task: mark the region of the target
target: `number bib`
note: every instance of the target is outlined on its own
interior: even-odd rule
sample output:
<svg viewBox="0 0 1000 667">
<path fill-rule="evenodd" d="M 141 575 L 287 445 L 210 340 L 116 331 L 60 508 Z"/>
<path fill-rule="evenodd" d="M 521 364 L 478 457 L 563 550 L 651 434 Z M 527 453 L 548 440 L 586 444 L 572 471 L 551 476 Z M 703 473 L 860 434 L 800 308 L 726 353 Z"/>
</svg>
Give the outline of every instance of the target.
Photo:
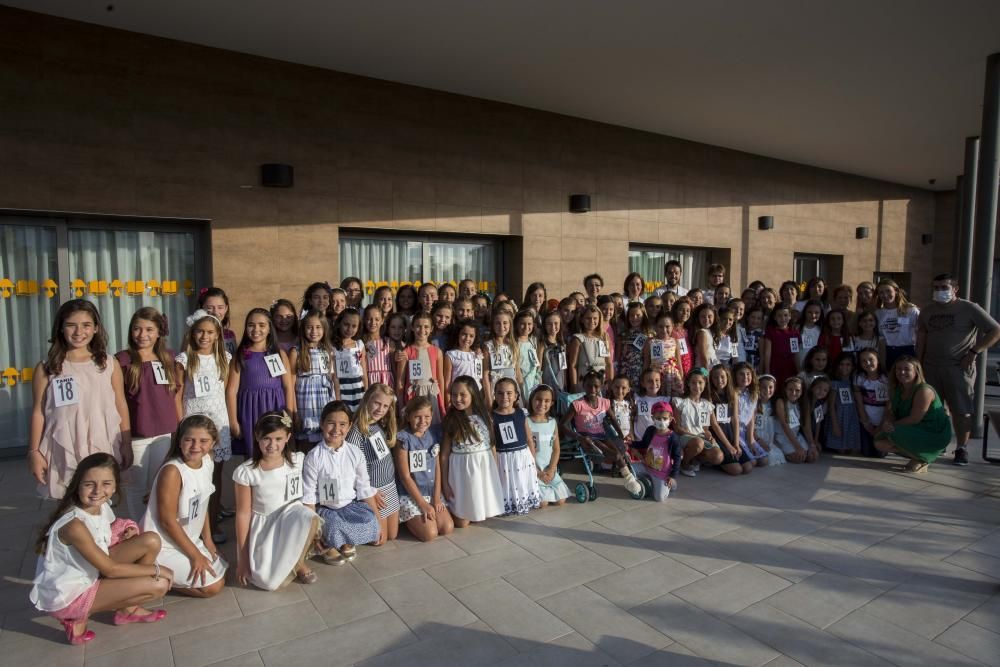
<svg viewBox="0 0 1000 667">
<path fill-rule="evenodd" d="M 665 357 L 664 342 L 661 340 L 655 340 L 651 342 L 650 349 L 650 354 L 651 360 L 655 363 L 663 363 L 666 361 Z"/>
<path fill-rule="evenodd" d="M 187 522 L 190 523 L 196 520 L 203 508 L 201 500 L 201 494 L 192 497 L 189 502 Z"/>
<path fill-rule="evenodd" d="M 699 408 L 698 412 L 699 418 L 699 423 L 700 427 L 704 428 L 709 426 L 711 421 L 711 414 L 709 410 Z"/>
<path fill-rule="evenodd" d="M 164 367 L 161 361 L 152 361 L 151 365 L 156 385 L 168 385 L 169 381 Z"/>
<path fill-rule="evenodd" d="M 824 406 L 819 405 L 814 408 L 813 415 L 815 424 L 821 422 L 825 417 L 825 411 Z"/>
<path fill-rule="evenodd" d="M 380 431 L 371 435 L 368 440 L 378 460 L 385 458 L 389 452 L 389 448 L 385 440 L 384 436 Z"/>
<path fill-rule="evenodd" d="M 565 349 L 560 349 L 558 356 L 559 370 L 567 370 L 568 366 L 567 361 L 567 357 Z"/>
<path fill-rule="evenodd" d="M 413 450 L 408 452 L 409 468 L 411 473 L 427 472 L 428 468 L 428 452 L 425 450 Z"/>
<path fill-rule="evenodd" d="M 339 376 L 346 377 L 356 377 L 361 374 L 360 367 L 356 356 L 354 352 L 350 350 L 345 350 L 336 352 L 337 360 L 337 371 Z"/>
<path fill-rule="evenodd" d="M 599 339 L 597 347 L 597 356 L 600 358 L 606 358 L 609 356 L 609 352 L 607 344 L 603 339 Z"/>
<path fill-rule="evenodd" d="M 755 416 L 754 424 L 756 429 L 764 429 L 764 419 L 765 419 L 764 415 L 759 414 Z"/>
<path fill-rule="evenodd" d="M 636 402 L 637 412 L 638 416 L 648 416 L 650 413 L 650 405 L 645 401 L 640 400 Z"/>
<path fill-rule="evenodd" d="M 840 388 L 838 391 L 840 403 L 843 405 L 848 405 L 853 403 L 852 391 L 848 388 Z"/>
<path fill-rule="evenodd" d="M 474 372 L 477 382 L 482 378 L 483 374 L 483 359 L 478 356 L 474 360 Z"/>
<path fill-rule="evenodd" d="M 490 354 L 491 362 L 491 366 L 493 370 L 498 370 L 511 368 L 511 360 L 504 354 L 502 349 L 498 349 Z"/>
<path fill-rule="evenodd" d="M 192 378 L 193 389 L 195 397 L 200 398 L 207 396 L 211 393 L 213 384 L 212 378 L 208 375 L 203 374 L 199 374 Z"/>
<path fill-rule="evenodd" d="M 727 404 L 717 404 L 715 410 L 716 418 L 717 422 L 722 423 L 730 423 L 731 419 L 730 420 L 729 407 Z"/>
<path fill-rule="evenodd" d="M 642 350 L 645 344 L 646 340 L 646 336 L 641 334 L 633 340 L 632 346 L 637 350 Z"/>
<path fill-rule="evenodd" d="M 302 478 L 301 474 L 298 470 L 289 474 L 286 478 L 285 502 L 300 498 L 303 496 Z"/>
<path fill-rule="evenodd" d="M 54 403 L 55 408 L 78 404 L 80 399 L 80 394 L 79 387 L 74 376 L 64 375 L 52 379 L 52 383 Z"/>
<path fill-rule="evenodd" d="M 876 385 L 875 392 L 876 400 L 880 402 L 884 402 L 888 401 L 889 397 L 888 393 L 888 389 L 885 385 L 880 383 L 881 384 Z"/>
<path fill-rule="evenodd" d="M 517 436 L 515 427 L 512 422 L 505 422 L 500 424 L 499 425 L 499 431 L 502 443 L 506 445 L 517 443 Z"/>
<path fill-rule="evenodd" d="M 679 338 L 677 341 L 679 348 L 680 353 L 683 355 L 689 354 L 689 349 L 687 344 L 687 340 L 683 338 Z"/>
<path fill-rule="evenodd" d="M 417 359 L 408 361 L 409 377 L 410 381 L 413 382 L 428 380 L 430 379 L 430 370 L 427 365 L 422 360 Z"/>
<path fill-rule="evenodd" d="M 324 352 L 320 354 L 315 356 L 316 364 L 316 372 L 324 375 L 329 374 L 329 362 L 328 355 Z"/>
<path fill-rule="evenodd" d="M 318 498 L 321 505 L 330 506 L 336 505 L 339 493 L 339 479 L 331 477 L 319 478 Z"/>
<path fill-rule="evenodd" d="M 266 355 L 264 358 L 268 371 L 271 377 L 278 377 L 285 374 L 286 370 L 280 354 L 276 353 L 277 354 Z"/>
<path fill-rule="evenodd" d="M 790 338 L 789 341 L 790 353 L 797 354 L 800 350 L 800 346 L 798 338 Z"/>
</svg>

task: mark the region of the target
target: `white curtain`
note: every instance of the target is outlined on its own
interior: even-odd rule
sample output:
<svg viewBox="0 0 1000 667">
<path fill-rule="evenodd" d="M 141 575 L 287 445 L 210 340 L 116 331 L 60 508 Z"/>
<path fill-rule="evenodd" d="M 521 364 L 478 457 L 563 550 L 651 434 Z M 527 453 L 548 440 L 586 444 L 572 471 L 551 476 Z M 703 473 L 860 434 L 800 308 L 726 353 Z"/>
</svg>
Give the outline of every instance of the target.
<svg viewBox="0 0 1000 667">
<path fill-rule="evenodd" d="M 195 257 L 193 234 L 180 232 L 84 229 L 70 229 L 68 233 L 69 247 L 69 279 L 81 289 L 72 296 L 82 296 L 96 303 L 103 319 L 108 339 L 108 349 L 111 354 L 127 347 L 128 323 L 135 311 L 144 306 L 154 307 L 167 316 L 169 325 L 168 337 L 171 349 L 178 350 L 183 337 L 186 317 L 192 312 L 194 303 Z"/>
<path fill-rule="evenodd" d="M 32 403 L 32 386 L 30 380 L 34 366 L 47 355 L 52 322 L 62 295 L 50 287 L 58 281 L 56 228 L 42 226 L 0 225 L 0 358 L 0 438 L 0 450 L 11 447 L 25 447 L 28 443 L 28 424 Z M 52 281 L 48 290 L 46 281 Z"/>
<path fill-rule="evenodd" d="M 682 269 L 681 285 L 689 289 L 696 287 L 704 287 L 705 277 L 708 261 L 708 250 L 696 248 L 649 248 L 647 249 L 631 249 L 629 253 L 629 272 L 637 272 L 641 274 L 647 287 L 646 296 L 662 284 L 664 276 L 664 264 L 670 260 L 675 260 L 680 262 Z"/>
<path fill-rule="evenodd" d="M 457 284 L 461 279 L 468 278 L 478 283 L 485 282 L 490 284 L 488 292 L 496 293 L 497 259 L 496 247 L 492 244 L 456 243 L 427 243 L 428 266 L 424 266 L 424 279 L 437 283 L 453 281 Z"/>
</svg>

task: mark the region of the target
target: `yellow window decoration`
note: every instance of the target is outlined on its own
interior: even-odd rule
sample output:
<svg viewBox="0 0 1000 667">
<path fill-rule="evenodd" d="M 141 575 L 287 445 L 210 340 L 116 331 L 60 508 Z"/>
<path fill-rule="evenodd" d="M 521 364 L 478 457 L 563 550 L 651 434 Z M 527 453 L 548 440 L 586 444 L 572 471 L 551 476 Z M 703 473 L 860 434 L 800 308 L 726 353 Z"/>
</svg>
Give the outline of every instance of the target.
<svg viewBox="0 0 1000 667">
<path fill-rule="evenodd" d="M 161 291 L 164 296 L 175 296 L 178 292 L 178 282 L 175 280 L 163 280 L 161 287 Z"/>
<path fill-rule="evenodd" d="M 42 287 L 46 292 L 47 298 L 53 298 L 58 290 L 58 284 L 54 280 L 50 278 L 43 282 Z"/>
<path fill-rule="evenodd" d="M 18 369 L 11 367 L 7 367 L 3 372 L 2 376 L 3 380 L 8 386 L 12 386 L 16 384 L 18 380 L 20 374 Z"/>
<path fill-rule="evenodd" d="M 96 296 L 103 296 L 107 295 L 108 289 L 108 282 L 104 280 L 91 280 L 89 283 L 89 289 L 90 293 Z"/>
<path fill-rule="evenodd" d="M 87 286 L 86 282 L 81 279 L 77 278 L 71 282 L 70 286 L 73 292 L 76 297 L 82 297 L 87 290 Z"/>
<path fill-rule="evenodd" d="M 160 285 L 159 281 L 153 280 L 149 280 L 146 284 L 149 291 L 149 296 L 154 297 L 158 296 L 160 292 Z"/>
<path fill-rule="evenodd" d="M 140 296 L 144 294 L 145 290 L 145 285 L 144 281 L 134 280 L 127 282 L 126 286 L 127 296 Z"/>
<path fill-rule="evenodd" d="M 8 278 L 2 278 L 0 281 L 0 295 L 4 298 L 8 298 L 11 296 L 14 285 L 12 281 Z"/>
<path fill-rule="evenodd" d="M 16 280 L 16 296 L 28 296 L 37 295 L 39 291 L 38 282 L 35 280 Z"/>
<path fill-rule="evenodd" d="M 124 285 L 121 280 L 116 279 L 111 282 L 109 286 L 113 291 L 113 295 L 116 297 L 121 297 L 121 290 L 123 289 Z"/>
</svg>

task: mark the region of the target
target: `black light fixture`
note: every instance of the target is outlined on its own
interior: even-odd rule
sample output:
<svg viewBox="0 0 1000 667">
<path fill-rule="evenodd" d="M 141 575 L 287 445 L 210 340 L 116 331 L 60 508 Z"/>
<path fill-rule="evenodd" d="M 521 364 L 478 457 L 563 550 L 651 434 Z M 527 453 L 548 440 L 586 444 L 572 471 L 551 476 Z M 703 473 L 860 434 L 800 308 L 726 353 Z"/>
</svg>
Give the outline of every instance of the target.
<svg viewBox="0 0 1000 667">
<path fill-rule="evenodd" d="M 585 194 L 571 194 L 569 197 L 569 211 L 572 213 L 588 213 L 591 209 L 591 199 L 589 195 Z"/>
<path fill-rule="evenodd" d="M 924 245 L 930 245 L 933 241 L 933 233 L 925 233 L 921 235 L 921 243 Z"/>
<path fill-rule="evenodd" d="M 856 239 L 867 239 L 869 236 L 869 228 L 864 226 L 858 226 L 855 231 L 855 235 Z"/>
<path fill-rule="evenodd" d="M 292 165 L 276 163 L 269 163 L 260 165 L 261 173 L 261 185 L 267 187 L 292 187 L 294 183 L 294 170 Z"/>
<path fill-rule="evenodd" d="M 773 216 L 759 216 L 758 219 L 758 230 L 764 231 L 773 229 L 774 225 L 774 221 Z"/>
</svg>

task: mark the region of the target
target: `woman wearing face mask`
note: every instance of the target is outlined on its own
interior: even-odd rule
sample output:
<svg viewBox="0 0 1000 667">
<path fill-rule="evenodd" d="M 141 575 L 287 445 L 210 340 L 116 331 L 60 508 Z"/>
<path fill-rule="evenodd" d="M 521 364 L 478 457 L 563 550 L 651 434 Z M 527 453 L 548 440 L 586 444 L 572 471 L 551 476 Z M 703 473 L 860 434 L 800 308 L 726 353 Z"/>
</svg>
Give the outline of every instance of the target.
<svg viewBox="0 0 1000 667">
<path fill-rule="evenodd" d="M 947 405 L 951 414 L 957 445 L 952 462 L 956 465 L 968 465 L 966 446 L 970 436 L 977 357 L 1000 341 L 1000 324 L 976 303 L 956 297 L 959 287 L 956 279 L 949 274 L 940 274 L 933 279 L 933 302 L 920 313 L 917 326 L 917 356 L 923 363 L 927 382 L 933 386 Z"/>
</svg>

